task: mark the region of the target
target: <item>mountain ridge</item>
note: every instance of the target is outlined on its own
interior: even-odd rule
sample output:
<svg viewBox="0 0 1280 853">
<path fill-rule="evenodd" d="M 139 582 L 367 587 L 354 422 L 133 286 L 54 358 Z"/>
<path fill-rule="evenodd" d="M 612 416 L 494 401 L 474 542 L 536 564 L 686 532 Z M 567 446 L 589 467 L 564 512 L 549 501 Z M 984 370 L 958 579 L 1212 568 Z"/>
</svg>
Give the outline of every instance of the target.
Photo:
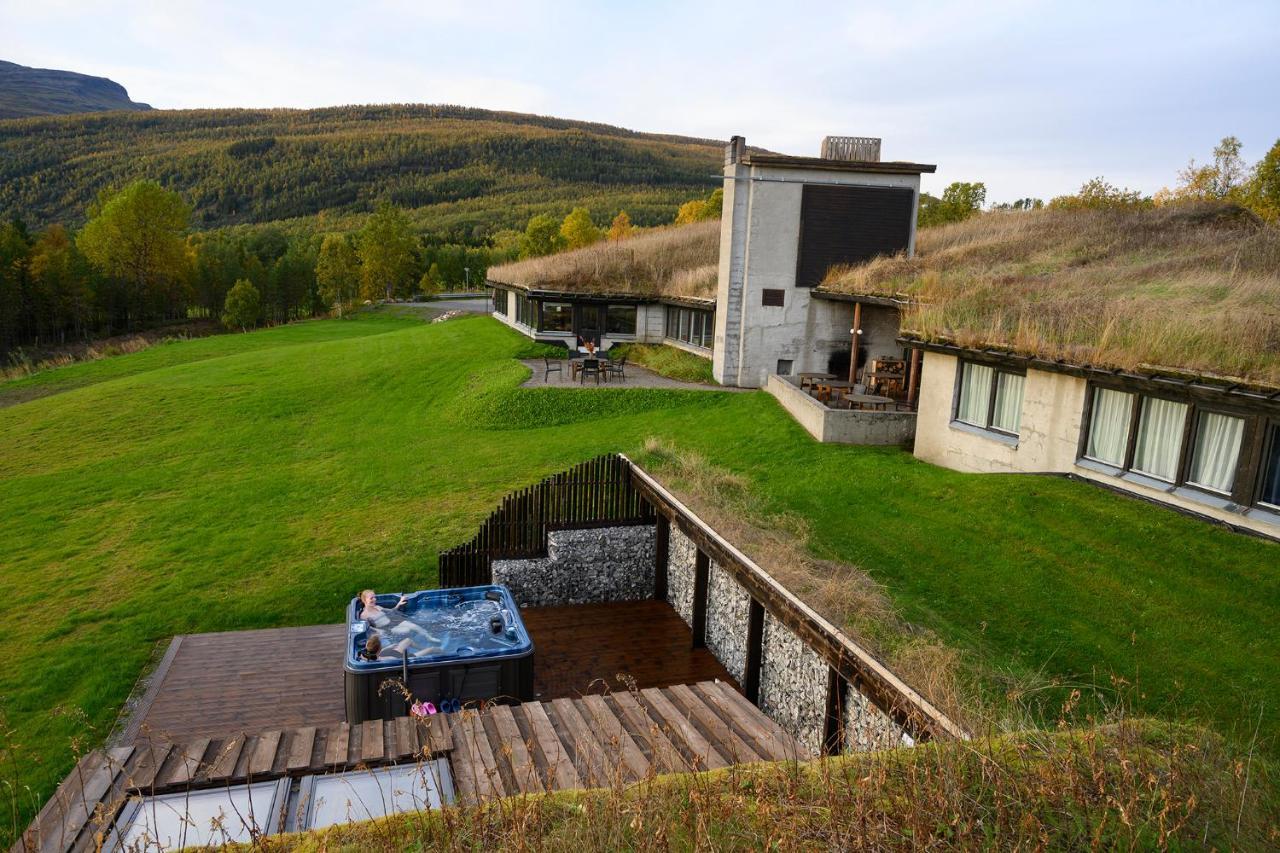
<svg viewBox="0 0 1280 853">
<path fill-rule="evenodd" d="M 28 67 L 0 59 L 0 119 L 6 119 L 53 115 L 63 115 L 114 110 L 151 110 L 150 105 L 131 100 L 125 87 L 108 78 L 89 75 L 71 71 Z"/>
</svg>

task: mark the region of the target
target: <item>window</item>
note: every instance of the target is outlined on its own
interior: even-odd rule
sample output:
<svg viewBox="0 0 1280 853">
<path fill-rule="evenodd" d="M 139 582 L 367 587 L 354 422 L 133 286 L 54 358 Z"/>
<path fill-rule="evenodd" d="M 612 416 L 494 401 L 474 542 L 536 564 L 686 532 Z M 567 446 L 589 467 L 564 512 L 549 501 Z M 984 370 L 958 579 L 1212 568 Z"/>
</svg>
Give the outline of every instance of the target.
<svg viewBox="0 0 1280 853">
<path fill-rule="evenodd" d="M 1143 397 L 1132 468 L 1136 471 L 1169 482 L 1176 482 L 1187 409 L 1187 404 L 1162 399 Z"/>
<path fill-rule="evenodd" d="M 278 831 L 287 783 L 267 782 L 257 784 L 140 798 L 125 812 L 115 827 L 119 840 L 117 850 L 177 850 L 189 847 L 221 846 L 230 843 L 251 841 L 255 832 L 269 834 Z"/>
<path fill-rule="evenodd" d="M 984 429 L 990 429 L 1016 436 L 1019 431 L 1025 379 L 1023 375 L 996 369 L 985 365 L 963 362 L 961 366 L 961 373 L 955 420 Z"/>
<path fill-rule="evenodd" d="M 1266 452 L 1263 459 L 1262 476 L 1262 488 L 1259 502 L 1275 509 L 1280 509 L 1280 423 L 1270 426 Z"/>
<path fill-rule="evenodd" d="M 368 820 L 393 814 L 439 808 L 452 800 L 452 787 L 445 761 L 437 760 L 418 765 L 353 771 L 315 778 L 308 806 L 307 827 L 314 829 L 340 824 Z"/>
<path fill-rule="evenodd" d="M 516 293 L 516 322 L 531 328 L 534 324 L 533 317 L 533 303 L 524 293 Z"/>
<path fill-rule="evenodd" d="M 508 315 L 508 291 L 499 289 L 494 289 L 493 293 L 495 312 L 504 316 Z"/>
<path fill-rule="evenodd" d="M 780 289 L 771 289 L 767 288 L 762 290 L 762 306 L 771 307 L 783 307 L 785 304 L 785 291 Z"/>
<path fill-rule="evenodd" d="M 1102 388 L 1095 388 L 1089 431 L 1085 454 L 1087 458 L 1119 467 L 1124 467 L 1133 408 L 1133 394 Z"/>
<path fill-rule="evenodd" d="M 1198 413 L 1188 482 L 1215 492 L 1230 494 L 1234 485 L 1244 430 L 1244 418 L 1205 411 Z"/>
<path fill-rule="evenodd" d="M 563 332 L 573 332 L 573 309 L 571 304 L 565 303 L 543 302 L 541 306 L 541 331 Z"/>
<path fill-rule="evenodd" d="M 1246 502 L 1247 496 L 1235 492 L 1257 493 L 1259 502 L 1280 499 L 1280 459 L 1266 454 L 1277 442 L 1268 442 L 1260 429 L 1249 429 L 1247 416 L 1210 410 L 1197 403 L 1174 400 L 1096 386 L 1091 389 L 1091 404 L 1082 454 L 1083 458 L 1148 476 L 1181 487 L 1185 486 Z M 1261 470 L 1248 472 L 1247 481 L 1237 484 L 1240 460 L 1252 454 L 1246 452 L 1246 442 L 1260 442 L 1263 458 Z"/>
<path fill-rule="evenodd" d="M 637 308 L 633 305 L 608 305 L 606 313 L 606 333 L 618 335 L 634 335 L 636 330 Z"/>
<path fill-rule="evenodd" d="M 714 312 L 675 306 L 666 306 L 665 337 L 710 350 L 714 337 Z"/>
</svg>

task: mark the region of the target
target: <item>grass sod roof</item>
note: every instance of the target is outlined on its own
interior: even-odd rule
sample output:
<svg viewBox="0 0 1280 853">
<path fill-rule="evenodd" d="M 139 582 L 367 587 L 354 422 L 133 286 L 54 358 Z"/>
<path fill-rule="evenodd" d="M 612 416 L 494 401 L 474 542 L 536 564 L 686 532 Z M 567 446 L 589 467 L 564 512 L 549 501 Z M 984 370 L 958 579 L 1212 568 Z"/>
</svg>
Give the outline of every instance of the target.
<svg viewBox="0 0 1280 853">
<path fill-rule="evenodd" d="M 883 257 L 863 264 L 831 269 L 818 291 L 904 299 L 903 333 L 963 347 L 1005 349 L 1012 353 L 1097 367 L 1149 373 L 1182 372 L 1273 388 L 1280 387 L 1280 229 L 1262 225 L 1253 215 L 1234 205 L 1201 203 L 1134 211 L 1115 210 L 992 212 L 958 223 L 919 231 L 916 257 Z"/>
<path fill-rule="evenodd" d="M 1265 762 L 1252 759 L 1249 785 L 1219 738 L 1192 727 L 1139 719 L 1085 728 L 1015 732 L 968 743 L 946 742 L 810 762 L 743 765 L 705 773 L 665 775 L 632 786 L 521 796 L 474 807 L 412 813 L 267 839 L 265 849 L 282 851 L 541 849 L 545 850 L 693 850 L 1080 849 L 1263 848 L 1278 830 L 1268 798 L 1275 794 L 1273 771 Z"/>
<path fill-rule="evenodd" d="M 488 281 L 524 289 L 599 295 L 657 297 L 714 300 L 718 273 L 720 222 L 715 220 L 645 231 L 621 241 L 601 241 L 583 248 L 492 267 L 488 270 Z"/>
</svg>

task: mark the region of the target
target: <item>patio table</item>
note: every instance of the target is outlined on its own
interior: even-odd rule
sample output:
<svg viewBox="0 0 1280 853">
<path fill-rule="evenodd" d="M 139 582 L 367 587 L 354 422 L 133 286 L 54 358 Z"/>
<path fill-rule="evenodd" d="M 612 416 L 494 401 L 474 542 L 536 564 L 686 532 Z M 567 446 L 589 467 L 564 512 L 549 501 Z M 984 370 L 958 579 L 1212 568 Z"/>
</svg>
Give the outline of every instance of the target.
<svg viewBox="0 0 1280 853">
<path fill-rule="evenodd" d="M 878 395 L 868 394 L 846 393 L 842 395 L 843 399 L 852 406 L 860 409 L 867 408 L 881 411 L 885 410 L 888 405 L 895 402 L 892 398 Z"/>
<path fill-rule="evenodd" d="M 829 373 L 805 372 L 796 374 L 802 390 L 811 385 L 816 381 L 835 379 L 835 375 Z"/>
<path fill-rule="evenodd" d="M 856 383 L 840 380 L 828 379 L 814 382 L 813 388 L 818 399 L 824 402 L 828 402 L 831 398 L 833 392 L 853 388 Z"/>
</svg>

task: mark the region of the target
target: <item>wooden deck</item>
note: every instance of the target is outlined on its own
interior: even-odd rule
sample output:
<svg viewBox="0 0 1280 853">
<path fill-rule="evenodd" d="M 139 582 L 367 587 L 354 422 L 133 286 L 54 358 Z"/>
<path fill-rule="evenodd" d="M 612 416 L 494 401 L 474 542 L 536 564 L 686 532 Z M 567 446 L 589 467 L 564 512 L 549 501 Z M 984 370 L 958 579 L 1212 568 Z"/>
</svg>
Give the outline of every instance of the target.
<svg viewBox="0 0 1280 853">
<path fill-rule="evenodd" d="M 630 784 L 663 773 L 713 769 L 741 763 L 809 758 L 802 746 L 724 681 L 697 684 L 599 694 L 434 716 L 422 721 L 409 719 L 266 731 L 253 735 L 231 733 L 174 743 L 147 737 L 134 744 L 90 753 L 64 781 L 13 849 L 24 851 L 63 851 L 93 849 L 131 795 L 154 795 L 424 761 L 436 757 L 447 758 L 458 801 L 467 805 L 518 794 Z M 302 788 L 295 783 L 283 811 L 298 813 Z"/>
<path fill-rule="evenodd" d="M 323 626 L 176 636 L 118 742 L 126 745 L 146 736 L 177 742 L 235 732 L 248 733 L 332 724 L 345 718 L 342 665 L 345 625 Z M 692 649 L 691 631 L 667 603 L 650 601 L 529 609 L 521 612 L 535 647 L 535 692 L 542 701 L 626 688 L 617 676 L 632 678 L 636 690 L 718 679 L 733 684 L 733 678 L 706 649 Z"/>
</svg>

